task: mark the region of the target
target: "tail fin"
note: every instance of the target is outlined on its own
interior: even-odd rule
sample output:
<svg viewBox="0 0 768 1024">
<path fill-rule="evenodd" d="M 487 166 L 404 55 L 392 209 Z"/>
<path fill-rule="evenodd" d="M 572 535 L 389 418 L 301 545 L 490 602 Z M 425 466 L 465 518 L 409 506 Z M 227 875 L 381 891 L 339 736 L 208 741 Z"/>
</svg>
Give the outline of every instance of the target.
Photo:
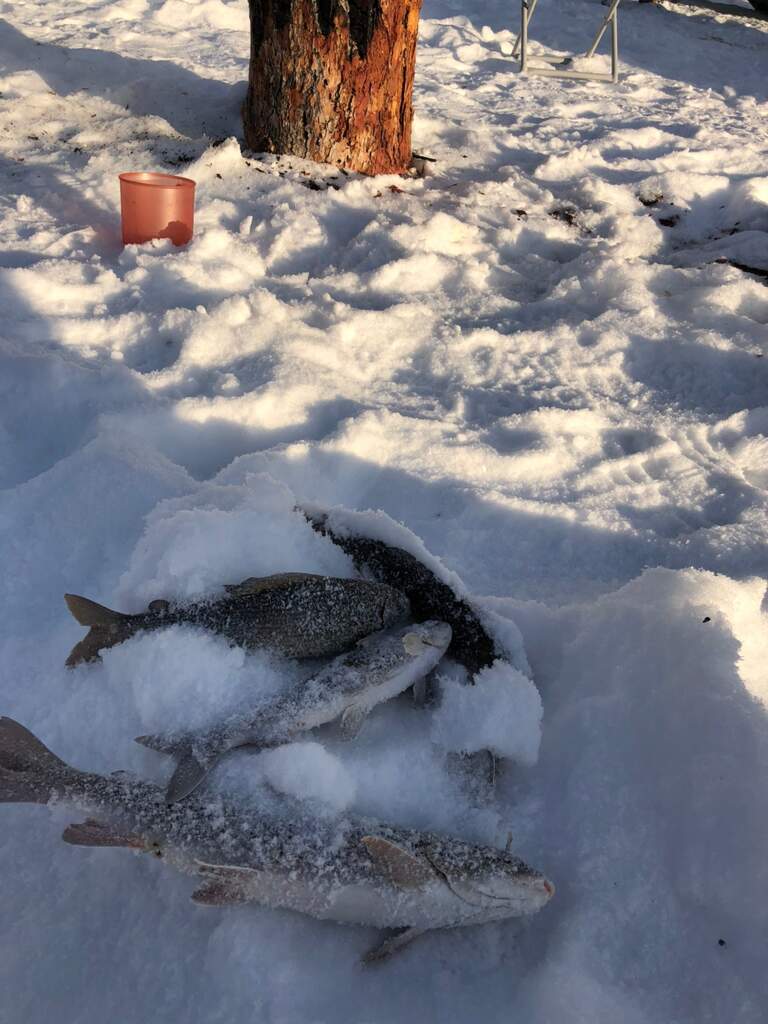
<svg viewBox="0 0 768 1024">
<path fill-rule="evenodd" d="M 151 750 L 174 757 L 178 763 L 166 789 L 166 802 L 172 804 L 188 796 L 202 782 L 209 771 L 217 762 L 222 751 L 212 749 L 201 754 L 199 750 L 195 752 L 192 740 L 188 737 L 176 735 L 152 734 L 136 737 L 135 741 Z"/>
<path fill-rule="evenodd" d="M 82 625 L 91 627 L 90 632 L 71 651 L 66 661 L 67 667 L 72 667 L 82 662 L 97 660 L 101 650 L 118 644 L 128 637 L 129 633 L 126 627 L 132 616 L 115 611 L 81 596 L 69 594 L 65 594 L 65 601 L 74 618 Z"/>
<path fill-rule="evenodd" d="M 12 719 L 3 716 L 0 720 L 0 803 L 15 802 L 47 803 L 54 794 L 59 792 L 79 774 L 54 754 L 28 730 Z"/>
<path fill-rule="evenodd" d="M 122 624 L 129 616 L 112 610 L 89 599 L 74 594 L 64 594 L 65 600 L 72 615 L 81 625 L 90 627 L 99 626 L 104 627 L 112 625 Z"/>
<path fill-rule="evenodd" d="M 199 786 L 206 776 L 215 761 L 201 761 L 189 750 L 180 759 L 166 789 L 166 802 L 171 804 L 183 799 Z"/>
</svg>

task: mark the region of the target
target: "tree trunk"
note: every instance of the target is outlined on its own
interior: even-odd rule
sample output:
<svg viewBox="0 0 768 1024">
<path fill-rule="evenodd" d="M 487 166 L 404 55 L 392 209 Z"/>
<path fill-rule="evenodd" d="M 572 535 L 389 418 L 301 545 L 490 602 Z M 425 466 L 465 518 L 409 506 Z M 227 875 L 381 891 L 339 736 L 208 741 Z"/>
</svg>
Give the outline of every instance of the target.
<svg viewBox="0 0 768 1024">
<path fill-rule="evenodd" d="M 369 174 L 403 172 L 411 159 L 412 95 L 420 0 L 250 0 L 251 44 L 249 87 L 243 110 L 246 145 L 255 151 L 287 153 Z"/>
</svg>

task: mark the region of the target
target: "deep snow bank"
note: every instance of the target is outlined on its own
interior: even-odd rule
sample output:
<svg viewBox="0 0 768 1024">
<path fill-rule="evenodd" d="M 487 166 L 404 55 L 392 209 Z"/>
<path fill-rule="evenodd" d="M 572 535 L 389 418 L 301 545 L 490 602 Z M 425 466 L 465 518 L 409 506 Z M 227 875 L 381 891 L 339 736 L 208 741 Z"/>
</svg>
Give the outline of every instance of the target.
<svg viewBox="0 0 768 1024">
<path fill-rule="evenodd" d="M 200 723 L 230 700 L 290 684 L 290 668 L 189 629 L 142 637 L 109 652 L 103 663 L 65 673 L 61 662 L 80 632 L 60 598 L 69 589 L 130 610 L 157 596 L 200 594 L 247 575 L 297 568 L 350 575 L 351 562 L 293 513 L 293 501 L 359 510 L 358 525 L 382 526 L 471 593 L 514 658 L 523 710 L 459 688 L 456 666 L 440 666 L 448 692 L 473 704 L 415 709 L 407 696 L 377 710 L 356 742 L 343 744 L 331 728 L 262 761 L 241 753 L 221 764 L 210 784 L 245 794 L 266 783 L 334 814 L 345 808 L 503 844 L 511 830 L 516 850 L 555 879 L 558 896 L 534 921 L 429 936 L 380 972 L 361 972 L 356 959 L 374 936 L 255 908 L 208 910 L 190 905 L 191 882 L 122 851 L 69 849 L 57 840 L 68 811 L 3 806 L 0 836 L 0 1020 L 16 1023 L 156 1020 L 340 1024 L 438 1021 L 762 1024 L 768 999 L 764 969 L 766 772 L 764 576 L 768 573 L 768 296 L 762 278 L 739 267 L 768 268 L 765 24 L 659 5 L 621 5 L 622 82 L 616 87 L 518 77 L 509 55 L 515 30 L 508 5 L 429 0 L 421 25 L 414 146 L 436 160 L 429 178 L 366 180 L 298 162 L 242 154 L 236 139 L 249 48 L 241 0 L 137 0 L 29 3 L 0 6 L 0 650 L 4 705 L 72 763 L 97 770 L 129 769 L 162 781 L 171 765 L 132 740 L 172 718 Z M 188 248 L 118 246 L 118 169 L 186 170 L 198 180 L 197 237 Z M 500 774 L 496 801 L 478 808 L 442 748 L 466 745 L 459 726 L 518 755 Z M 592 0 L 540 4 L 533 41 L 566 54 L 582 49 L 605 9 Z"/>
</svg>

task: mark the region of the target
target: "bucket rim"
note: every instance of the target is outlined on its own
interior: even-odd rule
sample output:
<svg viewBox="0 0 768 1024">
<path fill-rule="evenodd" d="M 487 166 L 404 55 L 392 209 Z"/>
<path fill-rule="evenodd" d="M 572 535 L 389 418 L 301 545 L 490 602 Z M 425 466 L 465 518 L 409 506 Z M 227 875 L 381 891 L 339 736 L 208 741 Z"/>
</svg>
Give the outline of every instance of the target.
<svg viewBox="0 0 768 1024">
<path fill-rule="evenodd" d="M 196 182 L 192 179 L 182 176 L 166 174 L 159 172 L 136 171 L 119 173 L 119 180 L 128 184 L 141 186 L 149 188 L 163 188 L 167 189 L 185 187 L 196 187 Z"/>
</svg>

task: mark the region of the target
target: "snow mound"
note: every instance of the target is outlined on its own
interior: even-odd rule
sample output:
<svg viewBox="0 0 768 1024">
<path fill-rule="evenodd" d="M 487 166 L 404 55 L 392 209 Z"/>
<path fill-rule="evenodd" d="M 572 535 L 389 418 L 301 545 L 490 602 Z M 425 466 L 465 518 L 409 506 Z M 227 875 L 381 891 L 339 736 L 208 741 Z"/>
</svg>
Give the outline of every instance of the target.
<svg viewBox="0 0 768 1024">
<path fill-rule="evenodd" d="M 160 504 L 147 519 L 145 532 L 133 553 L 129 568 L 120 580 L 121 597 L 136 610 L 142 610 L 150 600 L 158 597 L 181 600 L 211 595 L 228 583 L 237 583 L 249 577 L 294 571 L 349 577 L 353 574 L 350 561 L 332 542 L 315 532 L 295 506 L 295 499 L 287 488 L 264 475 L 249 477 L 248 487 L 205 485 L 192 495 Z"/>
<path fill-rule="evenodd" d="M 263 752 L 257 757 L 257 768 L 263 779 L 274 789 L 281 793 L 317 804 L 323 804 L 326 811 L 339 812 L 346 810 L 354 801 L 357 790 L 355 781 L 341 760 L 325 749 L 320 743 L 307 741 L 294 743 Z"/>
<path fill-rule="evenodd" d="M 167 0 L 153 13 L 153 18 L 162 24 L 172 28 L 187 28 L 192 25 L 198 25 L 209 28 L 247 32 L 249 28 L 249 19 L 247 10 L 240 3 L 221 0 Z"/>
<path fill-rule="evenodd" d="M 117 646 L 103 652 L 105 686 L 115 690 L 127 687 L 132 689 L 134 704 L 144 730 L 148 732 L 182 732 L 209 727 L 235 709 L 245 706 L 254 707 L 285 686 L 295 673 L 291 664 L 284 664 L 266 652 L 257 651 L 248 656 L 242 648 L 232 646 L 221 636 L 184 626 L 171 626 L 153 632 L 140 634 Z"/>
<path fill-rule="evenodd" d="M 431 736 L 434 742 L 446 750 L 465 753 L 489 750 L 498 756 L 509 758 L 528 766 L 536 763 L 541 738 L 542 702 L 536 686 L 518 670 L 498 659 L 492 666 L 482 670 L 475 676 L 474 685 L 466 685 L 454 679 L 441 678 L 441 701 L 432 718 Z"/>
</svg>

